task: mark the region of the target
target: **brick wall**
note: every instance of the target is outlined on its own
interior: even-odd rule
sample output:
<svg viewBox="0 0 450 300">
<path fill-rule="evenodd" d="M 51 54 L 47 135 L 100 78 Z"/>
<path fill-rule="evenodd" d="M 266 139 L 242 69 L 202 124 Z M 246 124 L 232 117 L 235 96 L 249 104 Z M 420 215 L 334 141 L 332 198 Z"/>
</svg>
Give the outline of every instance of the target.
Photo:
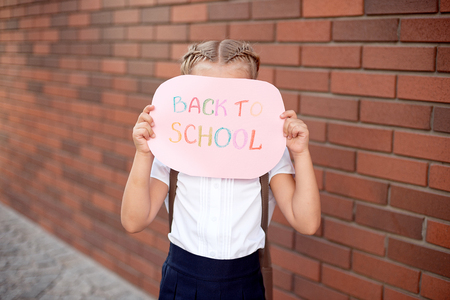
<svg viewBox="0 0 450 300">
<path fill-rule="evenodd" d="M 119 217 L 121 196 L 134 153 L 131 131 L 138 114 L 161 82 L 179 73 L 179 59 L 190 42 L 212 39 L 235 38 L 253 42 L 263 61 L 260 78 L 275 84 L 282 92 L 287 108 L 296 110 L 309 126 L 311 137 L 311 151 L 321 192 L 323 219 L 321 228 L 313 237 L 296 234 L 277 209 L 270 231 L 275 272 L 275 299 L 448 299 L 450 292 L 450 79 L 450 0 L 289 0 L 267 1 L 107 0 L 54 1 L 0 0 L 0 137 L 1 201 L 22 213 L 52 233 L 151 294 L 157 295 L 161 268 L 168 248 L 166 213 L 162 210 L 155 222 L 141 234 L 127 235 L 121 227 Z"/>
</svg>

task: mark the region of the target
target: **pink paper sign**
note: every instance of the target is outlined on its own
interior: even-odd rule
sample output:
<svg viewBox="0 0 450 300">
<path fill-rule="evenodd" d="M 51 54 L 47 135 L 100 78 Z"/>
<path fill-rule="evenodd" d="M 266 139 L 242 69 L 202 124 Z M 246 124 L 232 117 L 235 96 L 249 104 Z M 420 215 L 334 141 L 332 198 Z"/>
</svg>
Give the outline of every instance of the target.
<svg viewBox="0 0 450 300">
<path fill-rule="evenodd" d="M 267 82 L 247 79 L 204 77 L 206 76 L 182 75 L 171 79 L 160 85 L 154 95 L 152 103 L 156 108 L 150 113 L 154 120 L 155 138 L 149 140 L 150 149 L 159 160 L 169 167 L 192 176 L 245 179 L 256 178 L 271 170 L 281 158 L 285 150 L 286 140 L 283 134 L 284 120 L 279 117 L 285 110 L 281 95 L 277 88 Z"/>
</svg>

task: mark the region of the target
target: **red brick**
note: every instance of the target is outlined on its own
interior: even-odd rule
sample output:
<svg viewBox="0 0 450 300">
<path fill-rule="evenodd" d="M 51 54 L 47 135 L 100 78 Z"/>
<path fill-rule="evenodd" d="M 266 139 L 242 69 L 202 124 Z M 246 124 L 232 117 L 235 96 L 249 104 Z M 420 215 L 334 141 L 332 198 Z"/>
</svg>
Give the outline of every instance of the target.
<svg viewBox="0 0 450 300">
<path fill-rule="evenodd" d="M 80 148 L 80 155 L 90 160 L 97 162 L 101 162 L 102 158 L 102 153 L 94 148 L 93 148 L 86 146 Z"/>
<path fill-rule="evenodd" d="M 432 193 L 395 186 L 391 186 L 390 202 L 391 206 L 414 212 L 428 216 L 439 218 L 445 220 L 450 221 L 450 204 L 449 206 L 450 197 Z"/>
<path fill-rule="evenodd" d="M 188 0 L 158 0 L 158 4 L 171 4 L 182 3 L 186 3 L 190 1 Z"/>
<path fill-rule="evenodd" d="M 400 37 L 401 42 L 450 42 L 450 18 L 419 18 L 415 19 L 403 19 L 401 24 Z"/>
<path fill-rule="evenodd" d="M 387 210 L 362 204 L 357 204 L 356 208 L 355 221 L 359 224 L 381 230 L 405 236 L 411 238 L 421 240 L 422 238 L 422 225 L 425 219 L 423 218 L 410 215 Z"/>
<path fill-rule="evenodd" d="M 126 65 L 125 61 L 121 60 L 113 59 L 104 59 L 102 62 L 102 67 L 101 67 L 103 72 L 109 73 L 124 74 L 126 71 Z"/>
<path fill-rule="evenodd" d="M 140 258 L 140 257 L 133 255 L 131 255 L 130 258 L 129 266 L 131 267 L 140 273 L 143 274 L 148 277 L 152 278 L 156 280 L 158 277 L 160 272 L 160 268 L 152 264 L 145 260 Z"/>
<path fill-rule="evenodd" d="M 208 18 L 208 10 L 206 4 L 190 4 L 188 5 L 172 6 L 171 17 L 172 22 L 175 23 L 202 22 L 206 21 Z"/>
<path fill-rule="evenodd" d="M 440 107 L 435 107 L 434 110 L 434 115 L 433 130 L 436 131 L 450 133 L 450 108 Z"/>
<path fill-rule="evenodd" d="M 103 1 L 103 7 L 106 8 L 113 8 L 124 7 L 126 5 L 125 0 L 111 0 L 107 1 Z"/>
<path fill-rule="evenodd" d="M 394 153 L 407 156 L 422 158 L 444 162 L 450 162 L 450 145 L 450 137 L 436 136 L 406 132 L 396 131 L 394 139 Z"/>
<path fill-rule="evenodd" d="M 171 14 L 171 8 L 172 7 L 169 6 L 165 7 L 157 7 L 145 8 L 141 9 L 142 13 L 142 22 L 147 23 L 155 24 L 160 23 L 168 23 L 170 22 Z"/>
<path fill-rule="evenodd" d="M 296 66 L 300 65 L 300 46 L 296 45 L 284 45 L 262 44 L 257 44 L 254 48 L 256 52 L 260 55 L 261 63 L 265 64 L 284 65 Z"/>
<path fill-rule="evenodd" d="M 150 6 L 155 5 L 157 1 L 155 0 L 130 0 L 128 1 L 130 6 Z"/>
<path fill-rule="evenodd" d="M 252 2 L 252 18 L 256 19 L 295 18 L 299 18 L 301 14 L 300 1 L 294 0 L 270 0 L 266 1 L 256 1 Z"/>
<path fill-rule="evenodd" d="M 132 125 L 135 124 L 136 120 L 136 113 L 134 112 L 119 110 L 115 110 L 114 112 L 113 110 L 113 114 L 111 117 L 112 120 L 122 124 L 128 125 Z M 127 168 L 125 167 L 126 163 L 122 160 L 112 160 L 113 162 L 115 161 L 119 161 L 117 162 L 121 163 L 121 168 L 125 170 Z"/>
<path fill-rule="evenodd" d="M 281 300 L 297 300 L 300 299 L 291 294 L 285 291 L 279 290 L 281 289 L 274 288 L 273 293 L 273 295 L 274 299 Z"/>
<path fill-rule="evenodd" d="M 274 23 L 268 22 L 254 22 L 250 23 L 233 23 L 229 25 L 229 38 L 239 40 L 253 41 L 264 42 L 273 41 L 275 36 L 275 27 Z"/>
<path fill-rule="evenodd" d="M 47 41 L 54 42 L 58 41 L 60 37 L 60 33 L 58 30 L 54 30 L 50 29 L 51 30 L 46 30 L 42 31 L 42 35 L 41 39 L 44 41 Z M 98 39 L 98 35 L 99 31 L 98 29 L 94 29 L 89 31 L 90 32 L 94 32 L 94 33 L 92 38 L 89 39 L 95 40 L 93 39 Z M 85 31 L 82 28 L 80 31 L 80 40 L 83 36 L 84 37 L 81 33 Z"/>
<path fill-rule="evenodd" d="M 100 0 L 82 0 L 80 1 L 79 2 L 79 6 L 80 10 L 97 10 L 101 9 L 102 5 L 102 1 Z"/>
<path fill-rule="evenodd" d="M 332 241 L 346 245 L 353 248 L 358 249 L 381 256 L 385 255 L 385 235 L 353 225 L 354 224 L 329 219 L 325 219 L 324 226 L 324 237 Z"/>
<path fill-rule="evenodd" d="M 269 238 L 271 242 L 286 248 L 291 249 L 293 248 L 294 240 L 294 229 L 291 227 L 284 226 L 274 223 L 269 226 L 268 233 Z"/>
<path fill-rule="evenodd" d="M 69 15 L 68 21 L 68 25 L 71 26 L 85 26 L 90 24 L 90 15 L 86 13 L 75 13 L 77 14 L 73 14 Z"/>
<path fill-rule="evenodd" d="M 385 286 L 384 289 L 384 300 L 419 300 L 419 298 L 408 295 L 407 294 L 400 291 L 391 289 L 387 286 Z"/>
<path fill-rule="evenodd" d="M 97 28 L 87 28 L 85 29 L 80 29 L 78 35 L 79 40 L 86 41 L 84 40 L 91 41 L 98 41 L 100 38 L 100 30 Z"/>
<path fill-rule="evenodd" d="M 227 36 L 227 24 L 220 24 L 214 23 L 212 24 L 194 24 L 190 26 L 189 35 L 189 40 L 193 41 L 216 40 L 224 40 Z"/>
<path fill-rule="evenodd" d="M 430 167 L 429 182 L 429 186 L 432 188 L 438 189 L 450 192 L 450 167 L 449 167 L 442 165 L 437 165 L 435 164 Z"/>
<path fill-rule="evenodd" d="M 328 215 L 350 221 L 353 220 L 353 201 L 345 198 L 327 194 L 323 193 L 320 195 L 321 205 L 321 209 L 322 213 Z"/>
<path fill-rule="evenodd" d="M 281 93 L 285 107 L 286 110 L 293 110 L 298 113 L 299 111 L 299 104 L 300 98 L 298 94 L 294 92 L 281 92 Z"/>
<path fill-rule="evenodd" d="M 279 208 L 279 206 L 276 206 L 274 210 L 273 216 L 272 217 L 272 221 L 273 221 L 286 226 L 288 227 L 291 226 Z"/>
<path fill-rule="evenodd" d="M 128 60 L 128 73 L 134 75 L 146 76 L 150 76 L 154 75 L 154 62 L 150 61 L 134 60 Z"/>
<path fill-rule="evenodd" d="M 99 208 L 103 211 L 110 212 L 114 214 L 116 214 L 120 213 L 120 209 L 116 203 L 114 203 L 114 200 L 107 196 L 98 193 L 94 193 L 92 197 L 91 203 L 95 206 Z M 105 178 L 101 178 L 109 181 L 111 180 L 110 176 L 102 176 Z M 103 174 L 102 175 L 106 174 L 104 171 L 108 169 L 104 168 L 98 172 Z M 95 176 L 98 175 L 95 171 L 91 174 Z"/>
<path fill-rule="evenodd" d="M 421 288 L 421 293 L 420 291 L 421 296 L 431 299 L 442 300 L 448 299 L 448 297 L 450 294 L 450 280 L 443 279 L 423 273 L 422 277 Z"/>
<path fill-rule="evenodd" d="M 216 3 L 208 5 L 208 19 L 213 21 L 234 20 L 232 21 L 241 20 L 245 20 L 250 19 L 250 3 L 243 2 L 233 3 L 234 2 L 228 3 Z"/>
<path fill-rule="evenodd" d="M 155 66 L 155 73 L 156 77 L 161 78 L 172 78 L 172 77 L 180 75 L 180 67 L 179 63 L 171 62 L 157 62 Z"/>
<path fill-rule="evenodd" d="M 284 42 L 315 42 L 327 42 L 331 40 L 331 22 L 327 20 L 323 21 L 302 21 L 282 21 L 277 23 L 277 41 Z"/>
<path fill-rule="evenodd" d="M 396 76 L 387 74 L 375 74 L 355 72 L 333 71 L 331 74 L 331 89 L 332 93 L 353 95 L 370 96 L 388 98 L 395 98 L 395 92 Z"/>
<path fill-rule="evenodd" d="M 381 204 L 387 204 L 388 185 L 387 184 L 364 178 L 326 171 L 326 191 L 337 194 L 370 202 Z"/>
<path fill-rule="evenodd" d="M 118 26 L 116 27 L 109 27 L 103 28 L 102 33 L 102 39 L 105 40 L 111 40 L 124 39 L 125 35 L 125 28 L 122 26 Z"/>
<path fill-rule="evenodd" d="M 358 101 L 356 100 L 339 98 L 335 97 L 334 98 L 328 97 L 321 97 L 306 95 L 302 95 L 301 99 L 300 108 L 301 114 L 321 117 L 354 121 L 358 121 Z"/>
<path fill-rule="evenodd" d="M 322 142 L 325 142 L 326 138 L 326 123 L 322 121 L 320 121 L 309 119 L 305 119 L 303 116 L 302 119 L 304 121 L 307 126 L 309 131 L 310 139 L 311 140 Z"/>
<path fill-rule="evenodd" d="M 114 56 L 133 57 L 135 58 L 140 56 L 140 45 L 136 43 L 116 43 L 118 44 L 114 44 L 113 50 Z"/>
<path fill-rule="evenodd" d="M 450 12 L 450 1 L 448 0 L 441 0 L 440 3 L 440 11 L 443 12 Z"/>
<path fill-rule="evenodd" d="M 316 165 L 344 170 L 347 171 L 355 171 L 355 163 L 356 155 L 355 151 L 348 150 L 335 147 L 331 147 L 327 145 L 309 144 L 309 147 L 313 163 Z"/>
<path fill-rule="evenodd" d="M 392 146 L 392 130 L 356 126 L 333 123 L 328 123 L 328 141 L 332 143 L 353 147 L 386 152 L 391 152 Z"/>
<path fill-rule="evenodd" d="M 450 78 L 442 77 L 418 76 L 402 75 L 398 75 L 398 97 L 402 99 L 407 99 L 428 101 L 435 102 L 450 103 Z"/>
<path fill-rule="evenodd" d="M 156 39 L 159 41 L 186 41 L 188 36 L 188 27 L 185 25 L 160 25 L 156 26 Z"/>
<path fill-rule="evenodd" d="M 446 224 L 429 220 L 427 222 L 427 229 L 426 240 L 429 244 L 430 243 L 450 249 L 450 226 Z"/>
<path fill-rule="evenodd" d="M 155 37 L 155 30 L 154 26 L 128 26 L 126 30 L 126 36 L 128 40 L 145 41 L 150 41 L 154 39 Z"/>
<path fill-rule="evenodd" d="M 139 23 L 140 21 L 140 10 L 136 9 L 128 9 L 124 10 L 118 10 L 113 12 L 113 22 L 116 24 L 126 24 Z"/>
<path fill-rule="evenodd" d="M 345 68 L 359 68 L 361 65 L 361 46 L 330 46 L 304 45 L 302 48 L 302 65 L 306 66 L 315 67 L 322 67 Z"/>
<path fill-rule="evenodd" d="M 141 287 L 143 290 L 151 295 L 159 295 L 160 279 L 161 278 L 159 274 L 159 279 L 155 281 L 155 280 L 147 278 L 146 277 L 142 278 L 142 283 Z M 154 0 L 149 0 L 152 1 Z"/>
<path fill-rule="evenodd" d="M 33 46 L 33 53 L 37 55 L 48 55 L 50 52 L 50 45 L 47 43 L 35 43 Z"/>
<path fill-rule="evenodd" d="M 327 92 L 329 89 L 329 72 L 327 71 L 300 70 L 297 69 L 277 69 L 275 76 L 275 85 L 279 88 L 283 88 L 297 90 L 316 91 Z"/>
<path fill-rule="evenodd" d="M 422 71 L 435 71 L 436 51 L 436 47 L 405 47 L 391 46 L 387 47 L 377 46 L 363 46 L 363 67 L 367 69 L 403 70 Z"/>
<path fill-rule="evenodd" d="M 318 261 L 307 258 L 303 256 L 290 251 L 285 250 L 279 247 L 272 245 L 270 249 L 271 253 L 272 263 L 301 276 L 308 278 L 315 281 L 319 281 L 320 269 L 320 265 Z"/>
<path fill-rule="evenodd" d="M 258 79 L 264 81 L 274 84 L 274 77 L 275 69 L 271 67 L 265 67 L 264 65 L 260 67 L 258 74 Z"/>
<path fill-rule="evenodd" d="M 322 282 L 326 285 L 331 287 L 337 290 L 345 293 L 355 297 L 359 299 L 368 300 L 378 300 L 382 299 L 382 285 L 353 274 L 325 265 L 323 265 L 322 270 Z"/>
<path fill-rule="evenodd" d="M 386 42 L 399 40 L 397 32 L 399 23 L 398 19 L 369 19 L 367 20 L 339 20 L 333 22 L 332 36 L 334 41 L 356 41 L 379 42 L 385 41 Z"/>
<path fill-rule="evenodd" d="M 74 70 L 75 69 L 79 69 L 79 60 L 75 58 L 61 58 L 59 62 L 59 67 L 63 69 L 70 69 Z"/>
<path fill-rule="evenodd" d="M 374 15 L 397 14 L 426 13 L 434 13 L 438 11 L 438 4 L 437 0 L 399 0 L 395 1 L 385 0 L 365 0 L 365 13 L 368 15 Z"/>
<path fill-rule="evenodd" d="M 276 266 L 273 266 L 273 285 L 277 287 L 279 287 L 285 290 L 292 290 L 293 278 L 293 277 L 292 273 L 282 269 Z"/>
<path fill-rule="evenodd" d="M 388 101 L 381 101 L 361 100 L 360 109 L 360 117 L 362 122 L 396 126 L 413 128 L 418 129 L 424 129 L 429 130 L 430 126 L 432 107 L 423 105 L 417 105 L 402 103 L 395 103 Z"/>
<path fill-rule="evenodd" d="M 134 286 L 139 286 L 141 280 L 141 276 L 138 271 L 135 270 L 129 266 L 120 262 L 115 262 L 114 270 L 113 271 L 126 280 L 132 284 L 136 285 Z"/>
<path fill-rule="evenodd" d="M 440 72 L 450 72 L 450 47 L 438 47 L 437 56 L 437 71 Z"/>
<path fill-rule="evenodd" d="M 321 17 L 344 16 L 356 16 L 363 15 L 363 0 L 353 0 L 349 1 L 341 0 L 304 0 L 302 9 L 303 13 L 303 17 Z"/>
<path fill-rule="evenodd" d="M 295 241 L 295 250 L 301 253 L 324 262 L 346 269 L 350 269 L 350 260 L 351 252 L 350 248 L 341 246 L 316 237 L 305 236 L 297 233 Z"/>
<path fill-rule="evenodd" d="M 317 299 L 324 300 L 328 299 L 339 300 L 348 300 L 348 296 L 343 294 L 319 284 L 303 279 L 299 277 L 295 277 L 294 286 L 294 292 L 298 295 L 306 299 Z"/>
<path fill-rule="evenodd" d="M 150 43 L 146 44 L 142 44 L 141 47 L 141 56 L 144 58 L 149 58 L 165 60 L 170 58 L 170 45 L 165 43 Z M 177 59 L 179 58 L 178 56 Z"/>
<path fill-rule="evenodd" d="M 388 258 L 405 264 L 417 268 L 450 278 L 450 268 L 448 268 L 450 261 L 450 255 L 449 253 L 425 247 L 424 246 L 410 243 L 392 238 L 389 238 L 388 245 Z"/>
<path fill-rule="evenodd" d="M 428 163 L 422 162 L 418 162 L 414 160 L 399 158 L 391 156 L 379 155 L 376 154 L 359 152 L 358 154 L 357 167 L 357 172 L 361 174 L 397 181 L 418 185 L 427 186 Z"/>
<path fill-rule="evenodd" d="M 124 91 L 132 92 L 136 92 L 138 88 L 138 84 L 137 80 L 127 77 L 115 77 L 112 84 L 113 88 L 117 90 Z"/>
<path fill-rule="evenodd" d="M 420 272 L 397 264 L 356 251 L 354 251 L 353 254 L 352 266 L 354 271 L 368 277 L 403 289 L 417 294 L 419 290 L 419 284 Z"/>
</svg>

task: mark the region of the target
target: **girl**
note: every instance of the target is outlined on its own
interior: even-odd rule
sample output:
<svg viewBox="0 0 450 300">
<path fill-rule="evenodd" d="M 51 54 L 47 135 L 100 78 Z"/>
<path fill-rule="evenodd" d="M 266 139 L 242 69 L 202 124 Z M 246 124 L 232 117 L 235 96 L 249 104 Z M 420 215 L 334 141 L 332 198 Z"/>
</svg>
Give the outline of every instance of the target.
<svg viewBox="0 0 450 300">
<path fill-rule="evenodd" d="M 169 239 L 171 243 L 168 257 L 163 267 L 159 299 L 264 299 L 264 287 L 259 269 L 258 248 L 264 248 L 265 235 L 260 225 L 261 215 L 261 202 L 259 178 L 247 180 L 194 177 L 179 172 L 173 215 L 173 221 Z M 320 205 L 319 194 L 312 163 L 308 148 L 309 134 L 306 125 L 298 119 L 294 111 L 286 111 L 279 117 L 285 120 L 283 129 L 287 148 L 281 160 L 269 173 L 270 187 L 269 210 L 272 214 L 276 202 L 293 228 L 303 234 L 314 235 L 320 224 Z M 153 130 L 154 123 L 150 113 L 155 108 L 150 104 L 141 113 L 133 130 L 133 139 L 136 151 L 131 171 L 124 191 L 121 215 L 122 224 L 127 231 L 133 233 L 141 231 L 152 222 L 168 194 L 170 169 L 155 158 L 148 146 L 147 140 L 155 137 Z M 191 46 L 181 65 L 182 74 L 217 77 L 257 79 L 259 67 L 259 58 L 249 44 L 232 40 L 225 40 L 221 42 L 211 41 Z"/>
</svg>

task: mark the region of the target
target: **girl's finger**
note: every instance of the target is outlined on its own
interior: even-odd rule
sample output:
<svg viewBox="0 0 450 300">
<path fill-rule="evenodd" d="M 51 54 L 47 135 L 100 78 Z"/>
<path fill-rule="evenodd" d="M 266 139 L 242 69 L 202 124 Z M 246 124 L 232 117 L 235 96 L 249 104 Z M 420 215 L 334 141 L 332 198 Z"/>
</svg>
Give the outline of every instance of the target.
<svg viewBox="0 0 450 300">
<path fill-rule="evenodd" d="M 291 110 L 289 110 L 284 112 L 279 116 L 283 119 L 291 118 L 296 119 L 297 119 L 297 115 L 295 111 Z"/>
<path fill-rule="evenodd" d="M 150 137 L 153 138 L 155 137 L 155 133 L 154 133 L 152 128 L 151 127 L 147 122 L 143 122 L 138 124 L 135 126 L 135 133 L 137 137 L 140 135 L 146 136 L 147 141 Z"/>
<path fill-rule="evenodd" d="M 148 105 L 144 108 L 143 113 L 149 114 L 150 112 L 150 111 L 154 110 L 154 105 Z"/>
<path fill-rule="evenodd" d="M 288 137 L 289 133 L 289 128 L 292 122 L 293 121 L 289 118 L 286 118 L 283 127 L 283 131 L 284 137 Z"/>
<path fill-rule="evenodd" d="M 145 107 L 143 111 L 139 116 L 137 122 L 138 123 L 144 122 L 145 121 L 149 123 L 150 124 L 152 123 L 152 119 L 150 115 L 150 112 L 155 109 L 153 105 L 149 105 Z"/>
<path fill-rule="evenodd" d="M 137 121 L 137 124 L 142 123 L 147 123 L 151 125 L 152 126 L 154 126 L 153 118 L 149 114 L 142 112 L 144 113 L 141 113 Z"/>
</svg>

